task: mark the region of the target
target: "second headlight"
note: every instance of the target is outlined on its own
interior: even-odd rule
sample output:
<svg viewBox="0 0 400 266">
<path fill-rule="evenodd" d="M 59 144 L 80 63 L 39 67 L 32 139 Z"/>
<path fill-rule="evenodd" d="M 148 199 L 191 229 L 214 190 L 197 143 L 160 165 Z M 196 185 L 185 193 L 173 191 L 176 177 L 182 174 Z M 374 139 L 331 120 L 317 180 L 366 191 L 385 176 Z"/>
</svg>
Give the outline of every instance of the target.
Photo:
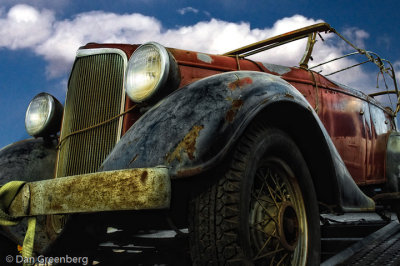
<svg viewBox="0 0 400 266">
<path fill-rule="evenodd" d="M 56 98 L 49 94 L 45 93 L 41 93 L 36 95 L 30 103 L 26 112 L 25 122 L 25 126 L 27 131 L 29 135 L 36 137 L 43 136 L 48 136 L 57 133 L 60 129 L 62 117 L 63 110 L 62 106 Z"/>
</svg>

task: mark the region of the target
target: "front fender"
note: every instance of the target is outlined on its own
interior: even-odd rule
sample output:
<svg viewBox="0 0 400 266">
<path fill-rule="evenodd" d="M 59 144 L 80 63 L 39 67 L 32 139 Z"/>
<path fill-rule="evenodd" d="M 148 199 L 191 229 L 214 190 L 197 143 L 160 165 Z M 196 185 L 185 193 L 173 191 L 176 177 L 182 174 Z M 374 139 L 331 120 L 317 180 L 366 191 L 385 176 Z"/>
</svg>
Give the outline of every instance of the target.
<svg viewBox="0 0 400 266">
<path fill-rule="evenodd" d="M 191 84 L 182 88 L 160 102 L 146 113 L 126 132 L 110 155 L 105 160 L 100 170 L 112 170 L 128 168 L 138 168 L 146 166 L 168 165 L 171 175 L 177 177 L 190 175 L 213 167 L 224 155 L 231 145 L 238 138 L 256 112 L 269 102 L 284 100 L 297 101 L 301 96 L 299 92 L 279 77 L 264 73 L 245 71 L 214 75 Z"/>
<path fill-rule="evenodd" d="M 11 181 L 22 181 L 31 182 L 54 178 L 55 164 L 56 166 L 57 148 L 56 150 L 57 142 L 55 141 L 45 140 L 41 138 L 35 139 L 28 139 L 17 142 L 0 149 L 0 186 L 1 186 Z M 3 234 L 16 243 L 22 245 L 25 236 L 27 225 L 27 221 L 25 218 L 22 222 L 15 226 L 8 226 L 0 227 L 0 234 Z M 38 250 L 42 250 L 44 247 L 43 243 L 45 243 L 44 239 L 47 239 L 47 235 L 44 226 L 46 218 L 44 215 L 37 218 L 36 233 L 36 237 L 42 241 L 36 241 L 35 246 Z"/>
<path fill-rule="evenodd" d="M 56 141 L 45 141 L 41 138 L 36 139 L 28 139 L 17 142 L 0 149 L 0 186 L 10 181 L 18 180 L 30 182 L 54 178 L 54 173 L 56 161 L 57 151 L 56 147 L 57 145 Z"/>
<path fill-rule="evenodd" d="M 326 176 L 331 176 L 333 187 L 329 188 L 335 191 L 337 204 L 345 210 L 373 210 L 374 202 L 363 194 L 352 179 L 320 120 L 307 101 L 294 87 L 279 77 L 266 73 L 247 71 L 238 71 L 215 75 L 190 84 L 180 89 L 161 101 L 141 117 L 126 133 L 100 167 L 100 171 L 105 171 L 121 169 L 150 167 L 164 165 L 168 167 L 172 178 L 194 175 L 217 166 L 231 149 L 254 117 L 270 105 L 280 103 L 290 103 L 300 107 L 312 116 L 321 136 L 321 145 L 325 145 L 330 162 L 330 167 Z"/>
</svg>

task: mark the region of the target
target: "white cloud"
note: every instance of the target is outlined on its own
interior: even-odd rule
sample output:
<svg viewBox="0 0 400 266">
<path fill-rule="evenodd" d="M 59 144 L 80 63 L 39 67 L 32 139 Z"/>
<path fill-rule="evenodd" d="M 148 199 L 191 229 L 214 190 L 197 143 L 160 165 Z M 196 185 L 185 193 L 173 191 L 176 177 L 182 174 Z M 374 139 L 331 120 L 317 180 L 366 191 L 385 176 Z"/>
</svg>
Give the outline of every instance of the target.
<svg viewBox="0 0 400 266">
<path fill-rule="evenodd" d="M 365 31 L 361 29 L 359 29 L 355 27 L 351 27 L 344 30 L 343 34 L 347 39 L 352 40 L 352 41 L 357 47 L 361 48 L 365 48 L 365 39 L 367 39 L 369 38 L 369 34 Z"/>
<path fill-rule="evenodd" d="M 139 14 L 117 15 L 112 13 L 96 12 L 78 14 L 73 20 L 56 21 L 53 25 L 53 31 L 52 35 L 34 48 L 36 53 L 43 56 L 50 64 L 48 70 L 49 76 L 56 76 L 65 71 L 69 70 L 69 66 L 75 56 L 76 50 L 81 46 L 89 42 L 105 42 L 112 43 L 116 42 L 127 43 L 137 43 L 144 42 L 159 35 L 161 30 L 161 25 L 156 19 Z"/>
<path fill-rule="evenodd" d="M 1 0 L 1 5 L 7 9 L 16 5 L 20 4 L 24 4 L 32 6 L 39 8 L 45 8 L 53 10 L 61 10 L 65 9 L 68 4 L 70 4 L 70 0 L 58 0 L 54 1 L 44 0 Z"/>
<path fill-rule="evenodd" d="M 163 29 L 161 22 L 155 18 L 136 13 L 132 14 L 118 14 L 99 11 L 81 13 L 70 19 L 62 20 L 57 20 L 51 10 L 40 9 L 25 5 L 16 5 L 7 12 L 0 10 L 0 48 L 18 49 L 29 48 L 48 62 L 47 72 L 50 77 L 64 76 L 70 69 L 77 49 L 88 42 L 105 42 L 142 43 L 148 41 L 157 41 L 166 46 L 219 54 L 229 51 L 272 36 L 314 24 L 323 21 L 296 15 L 278 20 L 271 27 L 261 28 L 252 28 L 248 22 L 234 23 L 215 19 L 199 22 L 193 25 L 180 27 L 175 29 Z M 297 66 L 303 54 L 306 40 L 302 40 L 253 56 L 253 58 L 262 61 L 290 66 Z M 348 51 L 332 39 L 330 35 L 324 36 L 325 42 L 318 41 L 314 50 L 313 56 L 316 62 L 321 62 L 341 55 Z M 376 76 L 367 75 L 361 68 L 357 68 L 352 74 L 342 73 L 334 76 L 343 83 L 360 87 L 367 86 Z M 345 31 L 349 38 L 355 41 L 356 45 L 363 45 L 364 40 L 370 36 L 364 30 L 352 28 Z M 355 63 L 350 59 L 345 59 L 321 68 L 325 74 Z M 198 12 L 198 10 L 187 6 L 181 12 Z"/>
<path fill-rule="evenodd" d="M 396 61 L 393 63 L 394 71 L 395 69 L 395 74 L 397 82 L 399 82 L 400 81 L 400 60 Z M 400 85 L 399 83 L 397 84 Z"/>
<path fill-rule="evenodd" d="M 200 11 L 199 10 L 192 7 L 186 7 L 184 8 L 178 9 L 177 12 L 182 15 L 184 15 L 189 12 L 191 12 L 196 14 Z"/>
<path fill-rule="evenodd" d="M 0 48 L 5 47 L 12 49 L 30 48 L 34 47 L 46 39 L 51 37 L 52 32 L 51 27 L 54 20 L 54 16 L 52 12 L 48 10 L 39 11 L 31 6 L 25 5 L 17 5 L 12 7 L 7 14 L 1 13 L 0 16 Z"/>
<path fill-rule="evenodd" d="M 398 75 L 397 74 L 398 73 L 400 74 L 400 60 L 396 61 L 393 63 L 394 69 L 396 70 L 396 75 L 399 79 L 400 75 Z"/>
</svg>

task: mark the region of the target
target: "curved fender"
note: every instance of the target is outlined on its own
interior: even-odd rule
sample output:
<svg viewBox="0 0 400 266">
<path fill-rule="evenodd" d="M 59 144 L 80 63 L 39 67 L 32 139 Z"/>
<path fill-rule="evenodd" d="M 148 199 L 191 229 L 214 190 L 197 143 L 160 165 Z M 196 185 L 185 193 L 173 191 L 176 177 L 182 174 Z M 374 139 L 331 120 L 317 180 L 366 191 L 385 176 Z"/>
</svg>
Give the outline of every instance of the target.
<svg viewBox="0 0 400 266">
<path fill-rule="evenodd" d="M 246 127 L 258 113 L 272 103 L 283 102 L 291 102 L 309 111 L 317 122 L 325 141 L 322 145 L 327 145 L 332 163 L 336 187 L 337 203 L 344 210 L 373 210 L 375 206 L 373 201 L 362 193 L 351 177 L 324 127 L 316 114 L 305 98 L 291 85 L 279 77 L 265 73 L 249 71 L 238 71 L 215 75 L 190 84 L 178 90 L 158 103 L 142 116 L 126 133 L 103 163 L 99 170 L 104 171 L 131 168 L 152 167 L 160 165 L 168 166 L 172 178 L 194 175 L 216 166 L 225 156 L 243 132 Z"/>
<path fill-rule="evenodd" d="M 29 139 L 20 141 L 6 146 L 0 150 L 0 186 L 10 181 L 17 180 L 30 182 L 35 181 L 53 178 L 55 168 L 57 152 L 56 148 L 57 142 L 45 141 L 41 138 L 36 139 Z"/>
<path fill-rule="evenodd" d="M 20 141 L 6 146 L 0 150 L 0 186 L 8 182 L 17 180 L 30 182 L 54 178 L 54 172 L 56 163 L 57 151 L 56 147 L 57 145 L 56 141 L 46 141 L 41 138 L 36 139 L 29 139 Z M 5 227 L 0 227 L 0 234 L 5 234 L 8 238 L 21 245 L 22 245 L 24 239 L 27 226 L 27 221 L 25 218 L 21 223 L 15 226 Z M 47 235 L 44 227 L 46 216 L 40 216 L 37 221 L 36 230 L 36 235 L 37 239 L 46 239 Z M 41 251 L 43 247 L 41 242 L 36 241 L 35 246 Z"/>
</svg>

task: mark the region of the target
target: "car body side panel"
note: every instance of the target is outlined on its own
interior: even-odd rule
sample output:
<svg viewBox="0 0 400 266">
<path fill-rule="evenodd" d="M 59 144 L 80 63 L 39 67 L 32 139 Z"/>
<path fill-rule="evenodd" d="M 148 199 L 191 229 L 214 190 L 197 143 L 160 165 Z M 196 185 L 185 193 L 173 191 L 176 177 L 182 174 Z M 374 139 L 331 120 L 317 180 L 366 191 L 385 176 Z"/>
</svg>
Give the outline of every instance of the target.
<svg viewBox="0 0 400 266">
<path fill-rule="evenodd" d="M 380 183 L 384 183 L 386 180 L 385 166 L 388 138 L 390 133 L 393 129 L 390 117 L 380 108 L 374 105 L 370 104 L 371 126 L 371 137 L 370 154 L 367 174 L 366 179 L 367 184 Z"/>
<path fill-rule="evenodd" d="M 309 113 L 317 125 L 321 138 L 313 141 L 318 141 L 325 146 L 329 154 L 324 160 L 328 160 L 331 166 L 321 178 L 331 179 L 335 187 L 330 188 L 336 192 L 336 203 L 344 210 L 374 210 L 374 202 L 363 194 L 354 182 L 317 115 L 304 97 L 291 85 L 279 77 L 270 74 L 248 71 L 240 71 L 215 75 L 190 84 L 180 89 L 161 101 L 141 117 L 125 134 L 101 166 L 100 171 L 158 166 L 165 165 L 169 168 L 170 174 L 173 178 L 195 175 L 217 166 L 228 153 L 246 128 L 255 116 L 270 105 L 278 102 L 294 104 Z"/>
<path fill-rule="evenodd" d="M 330 89 L 321 88 L 321 104 L 320 117 L 325 127 L 349 171 L 357 184 L 362 185 L 366 184 L 366 173 L 367 141 L 370 141 L 370 136 L 366 133 L 368 120 L 370 120 L 368 103 L 358 98 Z"/>
</svg>

